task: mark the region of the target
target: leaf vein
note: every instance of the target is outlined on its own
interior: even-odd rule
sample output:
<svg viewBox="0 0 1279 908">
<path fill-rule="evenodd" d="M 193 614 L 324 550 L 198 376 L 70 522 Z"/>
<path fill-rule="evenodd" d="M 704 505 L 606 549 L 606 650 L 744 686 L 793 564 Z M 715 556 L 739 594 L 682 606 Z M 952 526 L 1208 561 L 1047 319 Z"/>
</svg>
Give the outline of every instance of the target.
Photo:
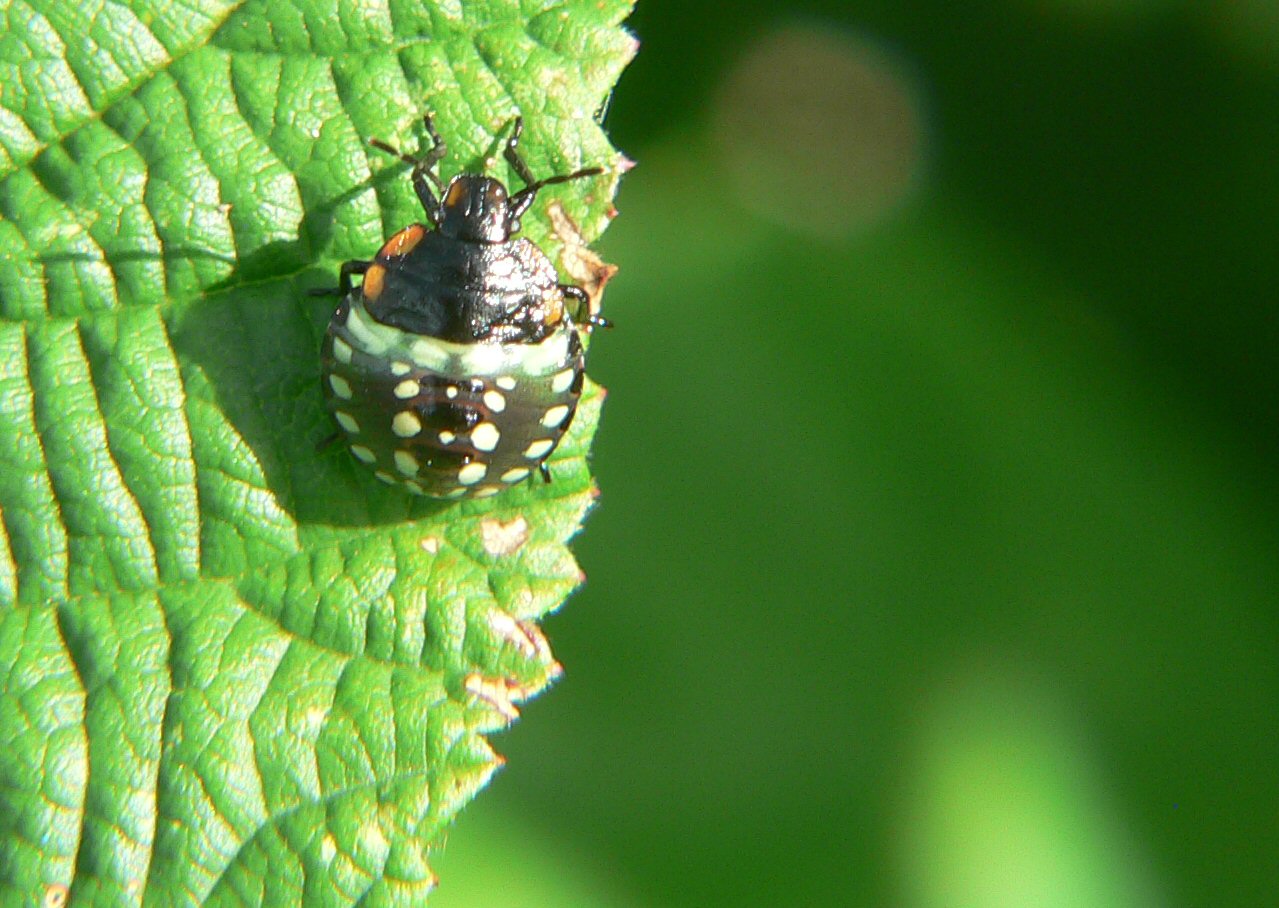
<svg viewBox="0 0 1279 908">
<path fill-rule="evenodd" d="M 19 166 L 24 167 L 53 145 L 60 144 L 76 131 L 97 120 L 123 98 L 129 97 L 138 87 L 204 46 L 204 42 L 199 34 L 193 34 L 188 48 L 176 54 L 166 47 L 167 58 L 157 65 L 131 80 L 124 81 L 105 97 L 100 108 L 61 131 L 55 131 L 53 140 L 42 143 L 37 142 L 30 154 Z M 236 0 L 227 6 L 222 17 L 212 22 L 204 31 L 204 35 L 212 34 L 249 0 Z M 78 85 L 81 78 L 73 72 Z M 8 173 L 20 169 L 14 166 Z M 69 63 L 66 69 L 71 70 Z"/>
</svg>

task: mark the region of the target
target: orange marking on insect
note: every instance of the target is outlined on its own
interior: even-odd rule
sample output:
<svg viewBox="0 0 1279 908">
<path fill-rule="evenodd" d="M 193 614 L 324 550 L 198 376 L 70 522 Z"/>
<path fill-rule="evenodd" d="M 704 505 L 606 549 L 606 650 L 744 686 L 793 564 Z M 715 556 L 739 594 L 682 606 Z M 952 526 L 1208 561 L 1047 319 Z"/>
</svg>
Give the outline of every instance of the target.
<svg viewBox="0 0 1279 908">
<path fill-rule="evenodd" d="M 406 255 L 416 247 L 426 233 L 423 226 L 419 224 L 414 224 L 398 232 L 386 242 L 379 253 L 379 257 L 394 257 Z"/>
<path fill-rule="evenodd" d="M 458 205 L 462 202 L 465 190 L 460 182 L 455 182 L 450 188 L 444 200 L 444 205 L 448 207 L 453 207 Z"/>
<path fill-rule="evenodd" d="M 557 292 L 552 294 L 548 293 L 543 297 L 545 316 L 545 321 L 547 325 L 557 325 L 562 321 L 564 313 L 563 296 L 561 293 Z"/>
<path fill-rule="evenodd" d="M 379 296 L 383 289 L 386 272 L 385 267 L 379 264 L 374 264 L 369 267 L 364 276 L 362 288 L 364 298 L 368 300 L 374 300 Z"/>
</svg>

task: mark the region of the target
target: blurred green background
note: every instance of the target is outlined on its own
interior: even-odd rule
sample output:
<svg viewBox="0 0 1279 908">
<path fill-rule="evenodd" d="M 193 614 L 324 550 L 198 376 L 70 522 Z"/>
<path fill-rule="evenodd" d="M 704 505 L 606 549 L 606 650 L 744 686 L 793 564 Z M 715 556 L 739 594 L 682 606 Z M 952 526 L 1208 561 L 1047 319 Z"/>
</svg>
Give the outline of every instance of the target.
<svg viewBox="0 0 1279 908">
<path fill-rule="evenodd" d="M 594 457 L 604 497 L 575 548 L 591 580 L 548 629 L 567 676 L 496 743 L 510 763 L 452 832 L 434 908 L 541 906 L 902 906 L 906 908 L 1264 906 L 1279 900 L 1279 527 L 1279 6 L 1271 0 L 1003 0 L 999 2 L 651 3 L 631 20 L 644 48 L 618 89 L 607 123 L 617 145 L 641 163 L 626 179 L 602 253 L 623 267 L 605 300 L 617 330 L 596 338 L 591 373 L 611 391 Z"/>
</svg>

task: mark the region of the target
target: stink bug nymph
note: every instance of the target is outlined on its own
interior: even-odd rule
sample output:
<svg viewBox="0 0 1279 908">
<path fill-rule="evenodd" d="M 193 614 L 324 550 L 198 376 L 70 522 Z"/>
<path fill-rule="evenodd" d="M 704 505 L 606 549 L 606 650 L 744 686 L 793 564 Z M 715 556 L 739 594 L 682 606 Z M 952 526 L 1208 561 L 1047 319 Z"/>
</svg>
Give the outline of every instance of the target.
<svg viewBox="0 0 1279 908">
<path fill-rule="evenodd" d="M 529 239 L 512 237 L 520 228 L 520 220 L 543 187 L 603 173 L 599 166 L 537 180 L 518 152 L 523 120 L 516 118 L 503 155 L 525 186 L 513 194 L 496 178 L 462 172 L 443 185 L 435 169 L 447 150 L 428 113 L 423 122 L 433 145 L 418 159 L 375 139 L 371 144 L 411 165 L 411 183 L 424 209 L 427 223 L 410 225 L 388 239 L 372 260 L 349 260 L 340 268 L 338 294 L 342 298 L 329 324 L 321 349 L 323 394 L 349 451 L 381 480 L 427 496 L 450 499 L 489 497 L 537 472 L 550 482 L 546 461 L 573 420 L 584 382 L 584 350 L 580 332 L 606 321 L 590 314 L 587 296 L 581 288 L 561 283 L 550 259 Z M 360 287 L 353 287 L 354 275 L 363 275 Z"/>
</svg>

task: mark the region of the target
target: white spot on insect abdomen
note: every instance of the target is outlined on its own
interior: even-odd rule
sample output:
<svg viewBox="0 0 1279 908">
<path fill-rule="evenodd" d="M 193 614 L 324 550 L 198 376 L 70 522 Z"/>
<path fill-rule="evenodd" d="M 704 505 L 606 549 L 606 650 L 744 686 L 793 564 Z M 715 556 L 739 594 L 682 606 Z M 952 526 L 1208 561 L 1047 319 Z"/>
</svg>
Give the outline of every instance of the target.
<svg viewBox="0 0 1279 908">
<path fill-rule="evenodd" d="M 462 467 L 458 473 L 458 482 L 464 485 L 474 485 L 484 478 L 487 472 L 487 464 L 480 462 L 472 462 Z"/>
<path fill-rule="evenodd" d="M 336 374 L 329 374 L 329 384 L 334 394 L 338 397 L 347 400 L 352 399 L 352 389 L 349 383 L 342 377 Z"/>
<path fill-rule="evenodd" d="M 478 451 L 491 452 L 495 450 L 500 439 L 500 432 L 492 422 L 480 422 L 471 432 L 471 443 Z"/>
<path fill-rule="evenodd" d="M 558 427 L 567 417 L 570 411 L 569 407 L 565 405 L 556 405 L 549 408 L 545 413 L 541 420 L 541 424 L 548 428 Z"/>
</svg>

